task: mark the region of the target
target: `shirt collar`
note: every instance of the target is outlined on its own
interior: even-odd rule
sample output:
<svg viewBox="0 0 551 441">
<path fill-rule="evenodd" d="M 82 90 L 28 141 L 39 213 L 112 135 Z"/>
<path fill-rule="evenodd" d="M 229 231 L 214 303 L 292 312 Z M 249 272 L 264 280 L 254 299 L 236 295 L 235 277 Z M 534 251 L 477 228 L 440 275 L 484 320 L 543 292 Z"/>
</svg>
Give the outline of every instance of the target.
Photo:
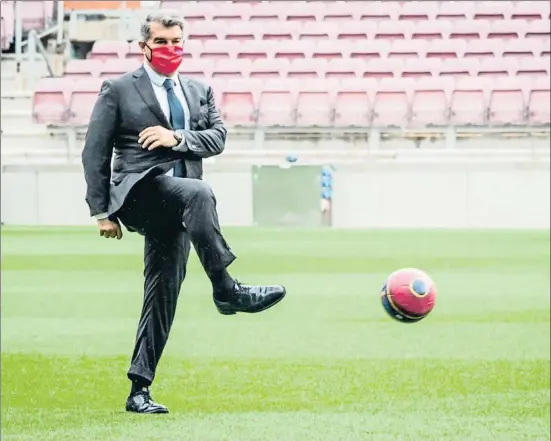
<svg viewBox="0 0 551 441">
<path fill-rule="evenodd" d="M 160 74 L 156 72 L 146 63 L 144 63 L 143 66 L 149 77 L 152 83 L 159 87 L 163 87 L 164 81 L 168 78 L 172 79 L 175 82 L 176 86 L 178 84 L 177 79 L 177 73 L 170 77 L 165 76 Z"/>
</svg>

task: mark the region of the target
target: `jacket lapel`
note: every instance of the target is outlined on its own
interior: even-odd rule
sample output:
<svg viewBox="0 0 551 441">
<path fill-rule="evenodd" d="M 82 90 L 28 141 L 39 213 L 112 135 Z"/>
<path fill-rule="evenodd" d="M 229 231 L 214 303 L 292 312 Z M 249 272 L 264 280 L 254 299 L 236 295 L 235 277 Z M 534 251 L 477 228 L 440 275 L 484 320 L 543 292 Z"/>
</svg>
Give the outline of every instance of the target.
<svg viewBox="0 0 551 441">
<path fill-rule="evenodd" d="M 194 88 L 190 84 L 189 80 L 182 75 L 178 75 L 187 104 L 190 113 L 189 117 L 190 123 L 190 129 L 192 129 L 197 122 L 199 114 L 199 98 Z"/>
<path fill-rule="evenodd" d="M 165 128 L 172 129 L 170 122 L 168 121 L 161 108 L 157 99 L 149 78 L 143 67 L 134 72 L 134 85 L 143 100 Z"/>
</svg>

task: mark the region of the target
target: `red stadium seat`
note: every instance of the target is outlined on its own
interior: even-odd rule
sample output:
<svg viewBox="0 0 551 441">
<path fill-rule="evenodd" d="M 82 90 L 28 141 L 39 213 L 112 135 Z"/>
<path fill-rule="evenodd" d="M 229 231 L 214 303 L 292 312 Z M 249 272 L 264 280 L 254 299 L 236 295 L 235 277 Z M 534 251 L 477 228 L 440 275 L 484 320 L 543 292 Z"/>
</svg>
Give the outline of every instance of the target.
<svg viewBox="0 0 551 441">
<path fill-rule="evenodd" d="M 292 61 L 288 69 L 287 74 L 287 78 L 298 78 L 302 79 L 307 78 L 323 78 L 325 70 L 327 64 L 326 60 L 322 59 L 313 59 L 297 59 Z"/>
<path fill-rule="evenodd" d="M 510 19 L 513 9 L 512 2 L 506 1 L 477 1 L 473 3 L 473 18 L 476 20 L 506 20 Z"/>
<path fill-rule="evenodd" d="M 493 22 L 492 22 L 487 38 L 490 39 L 497 38 L 505 40 L 509 40 L 514 39 L 523 38 L 526 31 L 526 27 L 529 23 L 519 20 L 498 20 Z"/>
<path fill-rule="evenodd" d="M 414 84 L 413 80 L 406 78 L 395 79 L 393 78 L 383 78 L 380 82 L 377 88 L 373 104 L 373 125 L 381 127 L 402 127 L 406 126 L 409 118 L 409 94 L 412 89 Z"/>
<path fill-rule="evenodd" d="M 550 74 L 550 64 L 548 59 L 541 58 L 537 57 L 531 58 L 523 58 L 519 59 L 519 64 L 518 69 L 516 73 L 517 76 L 544 77 L 548 77 Z"/>
<path fill-rule="evenodd" d="M 377 27 L 376 24 L 367 22 L 350 22 L 345 25 L 339 25 L 336 31 L 336 38 L 340 40 L 372 40 L 374 36 Z"/>
<path fill-rule="evenodd" d="M 322 19 L 326 22 L 348 22 L 360 19 L 359 14 L 360 9 L 357 2 L 345 2 L 341 3 L 333 2 L 327 2 L 326 6 L 322 12 L 323 16 Z"/>
<path fill-rule="evenodd" d="M 335 115 L 334 122 L 335 126 L 345 127 L 346 126 L 364 127 L 371 123 L 371 102 L 368 91 L 374 91 L 377 86 L 377 81 L 368 79 L 351 79 L 340 83 L 336 86 L 335 109 Z"/>
<path fill-rule="evenodd" d="M 248 79 L 246 80 L 233 80 L 226 82 L 221 92 L 221 96 L 220 107 L 223 120 L 230 125 L 239 126 L 251 126 L 256 124 L 256 96 L 262 84 L 254 80 Z"/>
<path fill-rule="evenodd" d="M 487 58 L 492 58 L 501 57 L 504 49 L 504 41 L 497 39 L 490 40 L 473 40 L 469 41 L 465 49 L 463 56 L 465 58 L 475 58 L 481 60 Z"/>
<path fill-rule="evenodd" d="M 408 2 L 403 2 L 400 10 L 398 16 L 398 20 L 424 21 L 435 20 L 437 13 L 439 9 L 439 2 L 433 1 L 406 1 Z"/>
<path fill-rule="evenodd" d="M 488 89 L 491 82 L 489 79 L 482 78 L 462 77 L 456 80 L 451 96 L 450 111 L 450 123 L 457 126 L 468 125 L 482 125 L 486 124 L 487 104 L 486 98 Z"/>
<path fill-rule="evenodd" d="M 523 91 L 523 81 L 519 78 L 500 78 L 492 84 L 489 99 L 489 123 L 493 125 L 519 125 L 525 123 L 525 103 Z"/>
<path fill-rule="evenodd" d="M 184 49 L 188 43 L 195 42 L 200 43 L 203 49 L 200 53 L 200 58 L 217 60 L 221 59 L 236 58 L 236 54 L 238 47 L 242 47 L 246 45 L 233 40 L 209 40 L 202 42 L 198 40 L 190 40 L 184 44 Z"/>
<path fill-rule="evenodd" d="M 235 60 L 225 59 L 221 59 L 216 61 L 213 69 L 212 70 L 212 77 L 219 79 L 240 78 L 244 78 L 248 77 L 251 67 L 252 62 L 247 59 L 239 59 Z"/>
<path fill-rule="evenodd" d="M 417 22 L 411 36 L 413 40 L 424 40 L 445 39 L 449 38 L 450 31 L 452 28 L 452 23 L 448 21 L 442 20 L 430 20 L 428 21 L 423 21 Z"/>
<path fill-rule="evenodd" d="M 462 40 L 433 40 L 428 42 L 427 46 L 426 57 L 429 58 L 438 58 L 442 59 L 455 58 L 462 58 L 468 44 Z"/>
<path fill-rule="evenodd" d="M 444 126 L 448 124 L 449 110 L 449 97 L 454 81 L 450 78 L 420 78 L 414 85 L 411 102 L 411 118 L 410 127 Z"/>
<path fill-rule="evenodd" d="M 260 26 L 259 33 L 262 37 L 263 40 L 275 40 L 279 41 L 284 40 L 293 40 L 297 39 L 300 27 L 300 23 L 296 22 L 268 22 L 260 24 L 256 23 L 254 24 Z"/>
<path fill-rule="evenodd" d="M 214 69 L 215 61 L 210 59 L 190 59 L 180 65 L 179 69 L 179 73 L 187 77 L 203 80 L 206 78 L 210 78 Z"/>
<path fill-rule="evenodd" d="M 271 21 L 284 20 L 285 15 L 284 12 L 287 6 L 287 5 L 280 2 L 259 2 L 251 5 L 250 18 L 251 21 Z"/>
<path fill-rule="evenodd" d="M 452 27 L 449 36 L 450 39 L 456 39 L 470 42 L 477 39 L 486 39 L 491 27 L 491 22 L 484 20 L 473 21 L 467 20 L 465 21 L 456 21 L 452 22 Z"/>
<path fill-rule="evenodd" d="M 193 24 L 196 22 L 203 22 L 207 20 L 211 21 L 216 8 L 212 3 L 206 2 L 187 2 L 182 2 L 181 9 L 180 9 L 184 16 L 187 23 Z M 169 6 L 172 10 L 175 6 Z"/>
<path fill-rule="evenodd" d="M 335 84 L 326 80 L 318 81 L 309 81 L 300 85 L 297 100 L 297 106 L 296 121 L 298 126 L 328 126 L 332 124 L 333 120 L 333 106 L 331 97 L 331 93 L 335 88 Z"/>
<path fill-rule="evenodd" d="M 103 79 L 83 79 L 75 81 L 69 107 L 70 111 L 69 118 L 70 125 L 83 126 L 88 125 L 91 114 L 99 93 L 101 86 L 104 81 Z"/>
<path fill-rule="evenodd" d="M 70 59 L 65 68 L 64 77 L 67 78 L 74 79 L 87 78 L 98 77 L 101 68 L 103 64 L 101 60 L 93 59 Z"/>
<path fill-rule="evenodd" d="M 451 59 L 443 60 L 439 67 L 438 72 L 438 76 L 449 76 L 453 77 L 466 76 L 477 76 L 479 67 L 479 61 L 474 58 L 463 58 L 461 59 Z"/>
<path fill-rule="evenodd" d="M 472 20 L 473 16 L 474 9 L 473 2 L 444 1 L 442 1 L 436 15 L 436 20 L 446 20 L 461 21 Z"/>
<path fill-rule="evenodd" d="M 285 9 L 284 13 L 287 21 L 309 22 L 310 21 L 321 21 L 323 16 L 323 11 L 325 8 L 325 3 L 320 1 L 311 1 L 307 2 L 288 2 L 289 7 Z"/>
<path fill-rule="evenodd" d="M 431 77 L 436 76 L 437 71 L 440 70 L 441 60 L 434 58 L 430 59 L 422 58 L 418 59 L 412 58 L 405 59 L 401 70 L 401 77 L 405 78 L 412 77 L 410 78 Z"/>
<path fill-rule="evenodd" d="M 480 61 L 478 72 L 478 76 L 495 77 L 510 76 L 514 76 L 518 68 L 518 64 L 517 59 L 513 58 L 498 58 L 494 59 L 485 59 Z"/>
<path fill-rule="evenodd" d="M 394 40 L 392 44 L 388 51 L 387 58 L 398 58 L 402 59 L 411 58 L 424 58 L 427 50 L 428 44 L 425 40 Z"/>
<path fill-rule="evenodd" d="M 525 38 L 538 38 L 549 41 L 551 37 L 551 23 L 549 19 L 544 20 L 532 21 L 527 24 L 526 29 Z"/>
<path fill-rule="evenodd" d="M 99 66 L 99 70 L 100 78 L 105 79 L 112 78 L 116 78 L 128 72 L 132 72 L 136 70 L 140 67 L 140 63 L 138 60 L 126 58 L 127 59 L 120 59 L 106 60 Z"/>
<path fill-rule="evenodd" d="M 358 16 L 359 20 L 364 21 L 382 22 L 389 21 L 397 21 L 400 9 L 400 3 L 395 1 L 371 1 L 368 3 L 356 3 L 358 6 Z"/>
<path fill-rule="evenodd" d="M 306 22 L 298 31 L 298 35 L 300 40 L 329 40 L 333 41 L 336 40 L 336 37 L 339 30 L 339 26 L 337 24 L 324 22 Z"/>
<path fill-rule="evenodd" d="M 216 22 L 212 22 L 219 28 L 224 28 L 225 40 L 235 40 L 239 41 L 256 40 L 260 40 L 262 33 L 265 28 L 262 24 L 248 21 L 235 21 L 227 24 L 227 26 L 221 26 L 221 24 Z"/>
<path fill-rule="evenodd" d="M 512 19 L 533 20 L 549 20 L 550 6 L 549 2 L 543 1 L 530 1 L 524 0 L 522 1 L 517 1 L 511 16 Z"/>
<path fill-rule="evenodd" d="M 320 58 L 329 60 L 332 59 L 346 59 L 350 58 L 350 43 L 346 41 L 342 40 L 321 40 L 316 43 L 316 45 L 312 53 L 312 58 Z"/>
<path fill-rule="evenodd" d="M 33 101 L 32 114 L 34 122 L 40 124 L 48 124 L 61 125 L 67 123 L 69 115 L 68 106 L 69 96 L 71 92 L 71 83 L 64 78 L 43 78 L 38 81 L 33 97 Z"/>
<path fill-rule="evenodd" d="M 296 82 L 285 80 L 267 80 L 260 93 L 258 112 L 258 124 L 262 126 L 291 126 L 295 124 L 296 118 L 296 92 L 297 86 Z"/>
<path fill-rule="evenodd" d="M 325 70 L 325 77 L 328 78 L 342 79 L 357 78 L 362 77 L 366 64 L 365 60 L 357 59 L 348 59 L 350 58 L 342 60 L 338 59 L 333 59 L 329 61 Z"/>
<path fill-rule="evenodd" d="M 544 57 L 550 57 L 551 55 L 551 39 L 543 39 L 541 42 L 540 52 L 539 56 Z M 534 41 L 534 38 L 530 40 Z"/>
<path fill-rule="evenodd" d="M 550 79 L 549 77 L 547 78 L 536 78 L 529 86 L 529 102 L 528 106 L 529 110 L 529 120 L 531 124 L 542 125 L 549 125 L 551 122 L 551 102 Z"/>
<path fill-rule="evenodd" d="M 290 60 L 309 58 L 311 58 L 311 55 L 315 47 L 315 42 L 307 40 L 299 40 L 295 41 L 280 41 L 274 46 L 274 50 L 273 54 L 274 58 L 284 58 Z"/>
<path fill-rule="evenodd" d="M 268 41 L 256 40 L 254 41 L 250 41 L 236 42 L 238 44 L 235 49 L 236 58 L 241 59 L 255 60 L 259 59 L 272 58 L 272 50 L 275 45 Z"/>
<path fill-rule="evenodd" d="M 88 56 L 89 59 L 97 59 L 101 60 L 114 59 L 124 58 L 129 50 L 129 45 L 127 42 L 115 40 L 113 41 L 107 41 L 99 40 L 94 43 L 90 52 Z"/>
<path fill-rule="evenodd" d="M 204 49 L 202 40 L 189 40 L 184 42 L 184 59 L 196 58 L 194 59 L 200 58 Z"/>
<path fill-rule="evenodd" d="M 399 59 L 376 59 L 367 62 L 363 74 L 363 78 L 386 78 L 399 77 L 402 71 L 403 61 Z"/>
<path fill-rule="evenodd" d="M 261 79 L 272 78 L 282 78 L 286 76 L 290 64 L 289 60 L 285 59 L 260 59 L 253 61 L 249 74 L 251 78 L 257 78 Z"/>
<path fill-rule="evenodd" d="M 144 55 L 138 43 L 138 41 L 132 41 L 129 45 L 129 49 L 125 57 L 128 58 L 135 59 L 139 61 L 143 61 Z"/>
<path fill-rule="evenodd" d="M 382 40 L 376 42 L 374 41 L 359 40 L 354 42 L 350 45 L 350 58 L 359 58 L 363 59 L 368 60 L 375 58 L 387 58 L 389 52 L 391 47 L 391 42 Z"/>
<path fill-rule="evenodd" d="M 400 22 L 396 21 L 381 21 L 378 25 L 374 33 L 374 38 L 377 40 L 387 40 L 406 39 L 410 39 L 415 29 L 415 25 L 413 22 L 405 21 Z"/>
<path fill-rule="evenodd" d="M 514 39 L 506 42 L 503 46 L 503 57 L 511 57 L 520 58 L 529 57 L 540 56 L 541 49 L 541 43 L 539 39 Z"/>
<path fill-rule="evenodd" d="M 223 20 L 224 22 L 235 21 L 248 21 L 250 16 L 251 10 L 251 5 L 247 2 L 230 3 L 222 2 L 216 2 L 212 14 L 212 19 L 216 21 L 217 20 Z"/>
<path fill-rule="evenodd" d="M 202 21 L 198 22 L 191 22 L 187 31 L 187 40 L 199 40 L 203 41 L 215 39 L 223 39 L 225 32 L 224 33 L 225 28 L 221 29 L 220 23 L 209 21 Z"/>
</svg>

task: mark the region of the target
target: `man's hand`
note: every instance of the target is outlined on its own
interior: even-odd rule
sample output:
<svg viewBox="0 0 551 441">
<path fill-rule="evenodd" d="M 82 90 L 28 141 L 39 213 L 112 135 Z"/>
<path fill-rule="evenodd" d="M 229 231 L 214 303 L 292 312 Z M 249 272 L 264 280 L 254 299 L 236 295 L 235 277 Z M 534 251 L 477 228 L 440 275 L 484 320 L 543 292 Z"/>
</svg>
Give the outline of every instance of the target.
<svg viewBox="0 0 551 441">
<path fill-rule="evenodd" d="M 166 147 L 170 148 L 175 147 L 178 143 L 174 136 L 174 132 L 165 128 L 161 126 L 153 126 L 145 129 L 139 134 L 139 138 L 138 142 L 142 144 L 142 148 L 152 150 L 158 147 Z"/>
<path fill-rule="evenodd" d="M 108 219 L 102 219 L 97 221 L 100 235 L 106 238 L 116 238 L 119 240 L 122 238 L 123 234 L 119 224 Z"/>
</svg>

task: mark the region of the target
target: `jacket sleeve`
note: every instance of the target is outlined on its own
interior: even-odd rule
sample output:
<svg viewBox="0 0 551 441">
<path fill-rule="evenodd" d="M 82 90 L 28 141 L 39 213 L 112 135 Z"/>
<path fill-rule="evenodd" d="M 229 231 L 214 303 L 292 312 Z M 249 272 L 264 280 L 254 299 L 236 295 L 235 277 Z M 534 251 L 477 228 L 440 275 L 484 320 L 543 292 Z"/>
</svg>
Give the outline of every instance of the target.
<svg viewBox="0 0 551 441">
<path fill-rule="evenodd" d="M 82 161 L 87 189 L 86 190 L 86 201 L 90 209 L 91 217 L 108 212 L 111 175 L 111 161 L 113 153 L 115 135 L 118 122 L 118 102 L 115 89 L 111 80 L 106 80 L 102 85 L 98 98 L 94 106 L 85 139 L 85 143 L 82 155 Z"/>
<path fill-rule="evenodd" d="M 227 132 L 216 106 L 213 92 L 211 87 L 208 87 L 207 94 L 208 118 L 208 128 L 200 131 L 184 130 L 180 131 L 183 135 L 186 141 L 173 148 L 173 150 L 193 155 L 202 158 L 207 158 L 221 154 L 224 150 Z"/>
</svg>

